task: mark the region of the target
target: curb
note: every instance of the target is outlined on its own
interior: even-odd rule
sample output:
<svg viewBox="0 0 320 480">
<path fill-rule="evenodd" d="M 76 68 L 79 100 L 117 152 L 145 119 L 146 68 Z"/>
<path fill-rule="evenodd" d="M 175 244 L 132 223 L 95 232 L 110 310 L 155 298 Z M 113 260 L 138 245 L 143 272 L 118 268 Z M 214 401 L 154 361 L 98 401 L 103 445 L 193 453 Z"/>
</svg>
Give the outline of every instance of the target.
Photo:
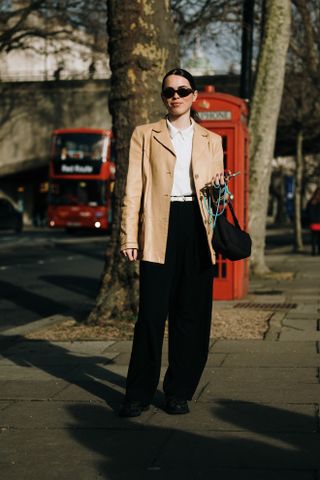
<svg viewBox="0 0 320 480">
<path fill-rule="evenodd" d="M 10 337 L 10 336 L 23 335 L 27 334 L 45 327 L 51 326 L 62 323 L 68 320 L 74 320 L 73 316 L 69 316 L 58 314 L 57 314 L 47 317 L 16 327 L 5 330 L 0 333 L 1 336 Z"/>
</svg>

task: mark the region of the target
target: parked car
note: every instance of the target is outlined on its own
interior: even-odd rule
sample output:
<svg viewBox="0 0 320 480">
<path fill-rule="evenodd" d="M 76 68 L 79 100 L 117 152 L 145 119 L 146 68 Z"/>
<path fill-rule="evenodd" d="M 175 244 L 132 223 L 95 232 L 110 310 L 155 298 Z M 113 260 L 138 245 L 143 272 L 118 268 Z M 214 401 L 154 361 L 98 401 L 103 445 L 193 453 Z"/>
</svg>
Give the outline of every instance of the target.
<svg viewBox="0 0 320 480">
<path fill-rule="evenodd" d="M 22 213 L 17 210 L 10 201 L 4 198 L 0 198 L 0 229 L 7 230 L 13 230 L 18 233 L 22 231 L 23 226 Z"/>
</svg>

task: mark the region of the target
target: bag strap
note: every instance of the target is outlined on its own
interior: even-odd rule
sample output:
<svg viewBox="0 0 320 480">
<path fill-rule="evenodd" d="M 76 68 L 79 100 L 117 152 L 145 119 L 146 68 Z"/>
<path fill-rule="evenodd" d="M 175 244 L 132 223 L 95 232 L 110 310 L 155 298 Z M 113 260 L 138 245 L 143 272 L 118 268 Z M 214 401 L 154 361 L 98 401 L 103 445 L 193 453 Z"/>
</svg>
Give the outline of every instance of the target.
<svg viewBox="0 0 320 480">
<path fill-rule="evenodd" d="M 234 222 L 236 227 L 241 230 L 241 228 L 235 213 L 233 207 L 231 200 L 228 203 L 233 219 Z"/>
<path fill-rule="evenodd" d="M 233 207 L 232 203 L 230 199 L 231 195 L 232 195 L 227 186 L 227 184 L 223 187 L 219 186 L 215 187 L 218 191 L 218 198 L 215 200 L 213 190 L 214 185 L 203 189 L 204 196 L 205 200 L 205 204 L 209 217 L 209 223 L 211 224 L 212 230 L 214 230 L 218 216 L 222 215 L 229 205 L 235 226 L 241 230 L 241 228 L 235 213 Z M 215 213 L 213 210 L 213 205 L 216 204 Z M 229 202 L 226 198 L 229 193 Z M 220 211 L 219 210 L 222 202 L 222 207 Z"/>
<path fill-rule="evenodd" d="M 205 187 L 202 191 L 204 195 L 205 203 L 206 208 L 209 216 L 209 222 L 211 225 L 212 230 L 214 230 L 218 217 L 224 213 L 227 204 L 226 200 L 227 194 L 231 194 L 226 183 L 224 186 L 212 184 L 213 185 Z M 217 198 L 215 198 L 214 189 L 217 193 Z M 215 205 L 215 211 L 213 211 L 213 205 Z"/>
</svg>

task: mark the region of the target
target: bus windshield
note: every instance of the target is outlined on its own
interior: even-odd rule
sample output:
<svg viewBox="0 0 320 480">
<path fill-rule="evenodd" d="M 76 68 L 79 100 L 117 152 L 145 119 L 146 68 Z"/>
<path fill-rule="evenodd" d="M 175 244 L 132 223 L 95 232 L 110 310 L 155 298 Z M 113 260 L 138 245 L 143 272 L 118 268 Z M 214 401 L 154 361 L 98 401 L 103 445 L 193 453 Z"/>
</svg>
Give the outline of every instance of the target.
<svg viewBox="0 0 320 480">
<path fill-rule="evenodd" d="M 85 160 L 89 160 L 102 161 L 103 149 L 106 137 L 100 134 L 72 133 L 64 133 L 56 136 L 54 142 L 54 161 L 76 160 L 80 161 Z"/>
<path fill-rule="evenodd" d="M 49 204 L 54 205 L 78 205 L 97 206 L 106 205 L 107 202 L 106 197 L 106 185 L 104 181 L 96 180 L 72 180 L 67 179 L 65 180 L 51 180 L 49 190 Z"/>
</svg>

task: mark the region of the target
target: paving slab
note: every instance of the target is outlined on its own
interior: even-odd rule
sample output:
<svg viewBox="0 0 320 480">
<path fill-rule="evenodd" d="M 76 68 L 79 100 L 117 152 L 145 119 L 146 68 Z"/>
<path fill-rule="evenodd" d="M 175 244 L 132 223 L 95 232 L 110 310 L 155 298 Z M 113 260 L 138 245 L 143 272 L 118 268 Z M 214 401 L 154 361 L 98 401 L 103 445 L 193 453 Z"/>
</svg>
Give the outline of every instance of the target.
<svg viewBox="0 0 320 480">
<path fill-rule="evenodd" d="M 131 471 L 129 466 L 142 467 L 152 466 L 154 460 L 172 432 L 165 429 L 148 428 L 138 429 L 126 428 L 126 424 L 131 425 L 130 421 L 124 420 L 122 429 L 110 429 L 98 428 L 92 429 L 86 428 L 89 409 L 97 408 L 96 404 L 85 409 L 78 419 L 79 429 L 66 429 L 34 430 L 33 434 L 29 429 L 23 430 L 10 429 L 1 431 L 0 440 L 1 462 L 6 464 L 23 462 L 27 471 L 34 463 L 53 466 L 61 463 L 65 465 L 69 462 L 72 466 L 85 463 L 96 466 L 97 470 L 108 467 L 126 469 L 127 473 Z"/>
<path fill-rule="evenodd" d="M 314 282 L 308 285 L 305 285 L 300 282 L 298 284 L 298 287 L 296 283 L 295 283 L 283 285 L 283 287 L 286 291 L 288 296 L 289 296 L 293 299 L 295 299 L 297 294 L 301 299 L 301 296 L 306 296 L 306 298 L 310 297 L 313 298 L 314 302 L 316 302 L 319 294 L 320 293 L 320 289 L 316 286 Z"/>
<path fill-rule="evenodd" d="M 300 312 L 304 315 L 312 314 L 311 315 L 315 314 L 315 315 L 319 313 L 319 306 L 317 300 L 318 300 L 317 297 L 315 297 L 314 302 L 314 304 L 306 304 L 303 302 L 299 303 L 297 307 L 295 309 L 293 313 L 300 313 Z"/>
<path fill-rule="evenodd" d="M 100 364 L 110 364 L 117 355 L 117 353 L 113 352 L 92 356 L 84 354 L 63 353 L 53 353 L 49 355 L 45 353 L 38 353 L 34 351 L 26 354 L 21 353 L 13 354 L 7 357 L 3 356 L 0 359 L 0 367 L 7 365 L 35 366 L 41 368 L 48 366 L 76 366 L 80 364 L 84 365 L 93 363 Z"/>
<path fill-rule="evenodd" d="M 124 352 L 131 352 L 132 346 L 132 340 L 124 340 L 120 341 L 116 341 L 111 345 L 107 346 L 105 351 L 110 352 L 115 352 L 119 353 Z"/>
<path fill-rule="evenodd" d="M 115 363 L 111 363 L 106 366 L 105 370 L 107 370 L 108 374 L 107 379 L 111 381 L 112 381 L 113 377 L 117 378 L 122 377 L 120 378 L 126 379 L 128 369 L 128 365 L 120 365 Z M 81 371 L 81 367 L 79 370 Z M 75 372 L 77 371 L 76 369 Z"/>
<path fill-rule="evenodd" d="M 71 429 L 83 428 L 90 429 L 124 429 L 124 421 L 110 407 L 105 404 L 98 404 L 96 408 L 90 404 L 72 402 L 54 401 L 45 401 L 18 401 L 7 405 L 6 410 L 0 412 L 0 428 L 5 427 L 9 429 L 31 430 L 62 429 L 66 428 Z M 148 418 L 151 417 L 156 409 L 154 407 L 143 413 L 142 417 L 132 418 L 129 422 L 125 421 L 125 430 L 138 429 L 145 428 L 148 423 Z M 79 421 L 85 414 L 85 426 L 79 425 Z"/>
<path fill-rule="evenodd" d="M 317 431 L 318 422 L 317 413 L 317 408 L 313 405 L 271 404 L 265 405 L 251 402 L 222 401 L 218 402 L 203 403 L 201 402 L 190 402 L 191 415 L 183 416 L 176 415 L 168 416 L 160 409 L 154 410 L 154 414 L 150 416 L 146 419 L 146 423 L 150 426 L 154 426 L 166 428 L 172 428 L 178 431 L 188 432 L 212 430 L 213 431 L 226 431 L 230 432 L 235 431 L 276 432 L 307 432 L 311 433 Z"/>
<path fill-rule="evenodd" d="M 300 352 L 295 352 L 291 354 L 287 353 L 268 353 L 262 352 L 260 353 L 254 352 L 227 354 L 222 366 L 234 366 L 251 366 L 276 367 L 280 368 L 285 367 L 319 367 L 320 363 L 320 355 L 315 353 L 313 354 L 304 350 L 304 341 L 298 344 L 301 345 Z"/>
<path fill-rule="evenodd" d="M 15 402 L 11 401 L 6 401 L 0 400 L 0 412 L 1 412 L 10 406 Z"/>
<path fill-rule="evenodd" d="M 247 387 L 250 388 L 250 384 L 262 383 L 266 386 L 270 386 L 270 384 L 278 385 L 289 384 L 319 384 L 318 369 L 314 367 L 310 368 L 288 368 L 266 367 L 252 367 L 248 368 L 244 367 L 231 367 L 215 368 L 207 367 L 202 375 L 202 379 L 213 384 L 227 384 L 225 383 L 241 384 L 246 383 Z"/>
<path fill-rule="evenodd" d="M 76 340 L 78 341 L 51 342 L 53 346 L 59 348 L 63 348 L 73 353 L 81 353 L 89 355 L 94 355 L 103 353 L 107 348 L 115 343 L 114 341 L 100 341 L 96 340 L 92 341 L 88 340 L 82 341 Z"/>
<path fill-rule="evenodd" d="M 98 402 L 103 402 L 114 406 L 119 405 L 123 398 L 125 382 L 123 379 L 123 387 L 116 388 L 104 381 L 90 381 L 84 381 L 73 384 L 69 384 L 54 396 L 54 399 L 58 401 L 66 401 L 91 402 L 95 403 Z"/>
<path fill-rule="evenodd" d="M 319 317 L 319 313 L 310 313 L 296 312 L 292 311 L 288 313 L 287 313 L 286 317 L 287 319 L 300 320 L 314 320 L 316 321 Z"/>
<path fill-rule="evenodd" d="M 28 480 L 69 480 L 73 479 L 82 480 L 104 480 L 108 479 L 113 480 L 113 476 L 109 476 L 108 473 L 101 468 L 98 462 L 92 462 L 89 466 L 87 461 L 83 462 L 79 461 L 78 463 L 64 462 L 64 463 L 54 460 L 51 462 L 47 461 L 43 463 L 35 461 L 33 464 L 26 467 L 23 461 L 17 461 L 12 464 L 0 464 L 2 478 L 6 480 L 15 480 L 19 479 Z"/>
<path fill-rule="evenodd" d="M 301 346 L 294 342 L 287 341 L 280 343 L 276 341 L 270 342 L 266 342 L 262 340 L 227 340 L 219 339 L 211 346 L 210 352 L 217 353 L 260 353 L 268 353 L 272 355 L 279 353 L 287 354 L 285 353 L 293 354 L 301 352 Z M 310 341 L 308 342 L 304 342 L 303 349 L 304 353 L 317 353 L 316 345 L 316 341 Z"/>
<path fill-rule="evenodd" d="M 122 352 L 124 353 L 119 353 L 117 356 L 113 358 L 113 363 L 119 365 L 128 365 L 130 360 L 130 353 Z M 225 355 L 221 354 L 216 354 L 214 353 L 209 356 L 207 364 L 213 366 L 222 364 L 225 358 Z M 166 355 L 165 354 L 162 358 L 162 366 L 167 368 L 168 364 L 168 359 Z"/>
<path fill-rule="evenodd" d="M 224 365 L 223 364 L 226 358 L 226 356 L 225 354 L 215 353 L 210 353 L 208 357 L 207 364 L 205 364 L 209 367 L 218 366 Z"/>
<path fill-rule="evenodd" d="M 131 353 L 127 352 L 123 352 L 119 353 L 114 355 L 116 355 L 113 360 L 113 363 L 117 365 L 128 365 L 130 360 Z M 167 365 L 168 364 L 166 355 L 162 359 L 162 363 L 163 365 Z"/>
<path fill-rule="evenodd" d="M 279 337 L 279 341 L 294 341 L 298 342 L 313 341 L 320 341 L 320 331 L 318 331 L 318 321 L 314 319 L 299 319 L 287 318 L 283 320 L 283 325 Z"/>
<path fill-rule="evenodd" d="M 87 461 L 84 463 L 80 462 L 76 464 L 64 463 L 56 463 L 43 465 L 35 463 L 26 470 L 23 464 L 7 465 L 0 465 L 3 476 L 6 480 L 15 480 L 19 479 L 28 480 L 37 480 L 41 479 L 48 480 L 70 480 L 75 478 L 78 480 L 128 480 L 129 477 L 132 480 L 178 480 L 176 479 L 191 480 L 208 479 L 207 472 L 205 472 L 203 477 L 201 472 L 194 472 L 185 467 L 160 469 L 157 467 L 137 467 L 134 465 L 126 465 L 124 456 L 123 462 L 118 465 L 110 465 L 106 462 L 93 462 L 89 466 Z M 298 480 L 309 480 L 308 476 Z"/>
<path fill-rule="evenodd" d="M 6 350 L 6 355 L 9 356 L 13 353 L 23 352 L 23 353 L 36 351 L 38 353 L 44 352 L 49 354 L 56 353 L 73 353 L 89 355 L 93 355 L 100 354 L 110 346 L 114 344 L 114 341 L 68 341 L 54 342 L 43 340 L 30 340 L 26 341 L 23 341 L 13 346 Z"/>
<path fill-rule="evenodd" d="M 294 292 L 294 301 L 299 304 L 308 304 L 310 300 L 313 304 L 317 304 L 317 299 L 316 295 L 318 291 L 318 289 L 314 289 L 314 292 L 310 291 L 310 289 L 308 289 L 303 293 L 302 293 L 298 290 Z M 291 290 L 291 294 L 292 292 L 294 290 Z"/>
<path fill-rule="evenodd" d="M 275 480 L 315 480 L 315 474 L 313 470 L 304 470 L 300 469 L 297 471 L 280 468 L 276 470 L 267 468 L 264 470 L 257 468 L 247 469 L 249 468 L 220 468 L 202 469 L 199 466 L 199 471 L 195 477 L 195 480 L 206 480 L 210 479 L 233 480 Z"/>
<path fill-rule="evenodd" d="M 310 330 L 302 331 L 302 332 L 292 328 L 293 327 L 283 327 L 281 331 L 279 336 L 279 340 L 280 342 L 289 340 L 291 341 L 302 342 L 315 340 L 316 341 L 320 341 L 320 331 L 314 331 Z"/>
<path fill-rule="evenodd" d="M 182 466 L 206 465 L 207 469 L 221 467 L 269 469 L 275 468 L 286 469 L 316 469 L 320 468 L 319 443 L 319 435 L 315 433 L 260 433 L 228 432 L 194 431 L 192 434 L 176 431 L 170 437 L 156 460 L 154 465 L 164 468 L 170 465 Z"/>
<path fill-rule="evenodd" d="M 270 384 L 263 382 L 254 384 L 252 383 L 246 383 L 238 384 L 234 382 L 208 383 L 206 387 L 201 391 L 198 401 L 205 402 L 214 402 L 222 400 L 227 400 L 253 402 L 276 403 L 309 404 L 318 403 L 320 398 L 320 384 L 283 384 L 281 385 L 277 382 Z"/>
<path fill-rule="evenodd" d="M 276 295 L 274 294 L 264 294 L 263 291 L 259 291 L 261 292 L 255 292 L 251 294 L 249 292 L 249 295 L 245 298 L 255 303 L 272 303 L 270 304 L 277 303 L 285 303 L 286 301 L 286 296 L 283 294 Z"/>
<path fill-rule="evenodd" d="M 203 466 L 196 466 L 193 468 L 180 466 L 179 468 L 169 467 L 144 467 L 138 468 L 134 466 L 128 466 L 128 469 L 123 466 L 115 466 L 101 465 L 102 462 L 96 465 L 90 465 L 80 462 L 75 465 L 68 463 L 64 464 L 42 465 L 36 464 L 29 467 L 26 472 L 23 465 L 1 465 L 1 469 L 3 476 L 6 480 L 16 480 L 22 478 L 25 480 L 39 480 L 40 478 L 48 480 L 69 480 L 75 478 L 78 480 L 128 480 L 128 470 L 130 470 L 129 476 L 131 480 L 175 480 L 179 479 L 188 480 L 206 480 L 210 479 L 233 480 L 274 480 L 315 480 L 315 474 L 313 470 L 300 469 L 297 471 L 281 468 L 277 469 L 237 468 L 211 468 L 207 469 Z"/>
<path fill-rule="evenodd" d="M 238 470 L 244 474 L 251 473 L 251 478 L 260 478 L 258 474 L 262 471 L 273 473 L 273 469 L 278 468 L 280 473 L 287 476 L 290 468 L 299 468 L 304 475 L 310 473 L 311 468 L 317 468 L 319 463 L 316 439 L 313 434 L 263 433 L 251 433 L 196 431 L 191 433 L 173 429 L 153 427 L 141 430 L 124 428 L 120 431 L 81 428 L 68 431 L 64 430 L 50 429 L 45 432 L 36 430 L 37 435 L 30 435 L 30 430 L 5 430 L 0 437 L 0 447 L 3 454 L 1 468 L 7 464 L 7 469 L 1 472 L 20 472 L 22 464 L 32 480 L 39 478 L 49 479 L 58 477 L 49 475 L 61 472 L 63 478 L 67 478 L 63 472 L 72 473 L 82 472 L 95 475 L 89 478 L 119 479 L 134 473 L 156 474 L 170 472 L 175 473 L 189 470 L 194 475 L 188 478 L 204 478 L 208 472 L 228 472 Z M 309 478 L 303 476 L 295 478 Z"/>
<path fill-rule="evenodd" d="M 39 380 L 32 381 L 24 380 L 20 379 L 19 381 L 13 380 L 6 381 L 4 382 L 0 381 L 0 399 L 31 399 L 35 400 L 44 399 L 48 399 L 52 398 L 59 392 L 64 390 L 68 385 L 68 383 L 62 380 L 39 381 Z"/>
<path fill-rule="evenodd" d="M 286 317 L 283 321 L 283 326 L 285 327 L 294 329 L 300 331 L 313 331 L 313 332 L 317 331 L 317 320 L 312 319 L 300 318 L 295 319 L 290 317 Z"/>
<path fill-rule="evenodd" d="M 26 380 L 33 381 L 31 380 L 47 381 L 51 380 L 55 378 L 63 378 L 66 376 L 68 369 L 69 371 L 75 366 L 69 365 L 59 366 L 55 367 L 50 371 L 46 371 L 42 369 L 32 366 L 26 366 L 24 367 L 20 366 L 2 365 L 0 368 L 0 380 L 8 380 L 15 381 Z"/>
</svg>

